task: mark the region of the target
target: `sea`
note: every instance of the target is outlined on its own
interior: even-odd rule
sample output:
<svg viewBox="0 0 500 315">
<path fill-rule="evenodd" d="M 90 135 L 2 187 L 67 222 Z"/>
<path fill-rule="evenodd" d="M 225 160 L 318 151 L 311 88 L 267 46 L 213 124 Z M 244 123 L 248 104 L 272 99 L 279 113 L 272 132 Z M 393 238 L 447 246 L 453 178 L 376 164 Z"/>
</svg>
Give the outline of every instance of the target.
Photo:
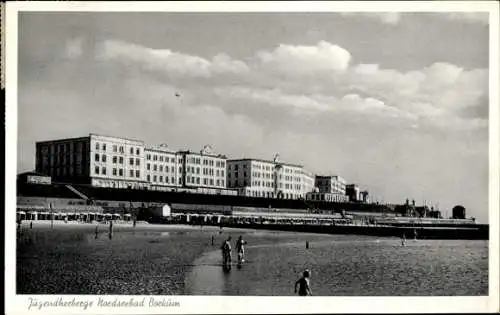
<svg viewBox="0 0 500 315">
<path fill-rule="evenodd" d="M 441 296 L 488 295 L 488 241 L 450 240 L 408 240 L 404 246 L 399 238 L 375 238 L 360 236 L 333 236 L 324 241 L 319 240 L 310 242 L 308 248 L 303 241 L 255 245 L 246 247 L 246 260 L 240 267 L 234 261 L 230 270 L 223 268 L 221 264 L 222 258 L 219 250 L 208 252 L 196 260 L 185 278 L 185 294 L 194 295 L 240 295 L 263 296 L 287 296 L 294 295 L 294 284 L 307 268 L 311 273 L 310 281 L 313 295 L 320 296 Z"/>
</svg>

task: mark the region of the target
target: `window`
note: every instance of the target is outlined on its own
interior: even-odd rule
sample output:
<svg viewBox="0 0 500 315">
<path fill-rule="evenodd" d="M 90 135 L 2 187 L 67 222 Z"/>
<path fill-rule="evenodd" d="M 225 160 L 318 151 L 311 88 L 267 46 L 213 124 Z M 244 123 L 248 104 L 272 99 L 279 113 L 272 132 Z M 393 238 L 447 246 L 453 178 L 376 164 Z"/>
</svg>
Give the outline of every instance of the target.
<svg viewBox="0 0 500 315">
<path fill-rule="evenodd" d="M 163 182 L 163 176 L 159 176 L 159 182 Z"/>
<path fill-rule="evenodd" d="M 165 162 L 169 162 L 170 158 L 169 160 L 169 157 L 165 157 Z"/>
<path fill-rule="evenodd" d="M 141 159 L 137 158 L 136 158 L 135 162 L 136 160 L 136 165 L 139 166 L 140 164 L 140 160 Z"/>
<path fill-rule="evenodd" d="M 117 162 L 117 158 L 118 157 L 114 156 L 112 158 L 113 163 L 116 164 Z"/>
<path fill-rule="evenodd" d="M 147 170 L 150 170 L 150 163 L 147 163 Z"/>
<path fill-rule="evenodd" d="M 102 170 L 102 174 L 105 175 L 106 175 L 106 167 L 103 167 Z"/>
<path fill-rule="evenodd" d="M 169 172 L 169 167 L 167 166 L 165 166 L 165 172 Z"/>
<path fill-rule="evenodd" d="M 113 145 L 113 152 L 117 152 L 117 145 Z"/>
<path fill-rule="evenodd" d="M 150 182 L 151 180 L 151 178 L 149 174 L 147 176 L 147 181 Z"/>
<path fill-rule="evenodd" d="M 133 156 L 134 150 L 132 146 L 130 149 L 130 154 L 132 154 Z"/>
<path fill-rule="evenodd" d="M 115 177 L 117 174 L 117 169 L 115 168 L 113 168 L 112 173 Z"/>
<path fill-rule="evenodd" d="M 119 151 L 120 153 L 124 153 L 124 147 L 122 146 L 120 146 Z"/>
<path fill-rule="evenodd" d="M 155 174 L 153 177 L 153 182 L 156 182 L 157 181 L 157 177 Z"/>
<path fill-rule="evenodd" d="M 99 174 L 99 166 L 95 166 L 95 174 Z"/>
<path fill-rule="evenodd" d="M 163 162 L 163 156 L 160 156 L 159 159 L 160 162 Z"/>
<path fill-rule="evenodd" d="M 169 183 L 169 177 L 166 176 L 165 178 L 165 182 L 168 183 Z"/>
<path fill-rule="evenodd" d="M 216 186 L 220 186 L 220 180 L 217 179 L 216 182 Z"/>
<path fill-rule="evenodd" d="M 201 168 L 197 167 L 196 172 L 196 174 L 200 174 L 200 169 Z"/>
<path fill-rule="evenodd" d="M 129 171 L 129 176 L 132 177 L 134 177 L 134 171 L 132 170 Z"/>
<path fill-rule="evenodd" d="M 138 170 L 135 171 L 136 178 L 140 178 L 140 171 Z"/>
<path fill-rule="evenodd" d="M 198 176 L 196 179 L 196 183 L 199 184 L 200 184 L 200 179 Z"/>
<path fill-rule="evenodd" d="M 106 162 L 107 158 L 105 154 L 103 154 L 102 157 L 102 162 Z"/>
<path fill-rule="evenodd" d="M 119 176 L 123 176 L 124 172 L 123 174 L 123 169 L 119 169 Z"/>
<path fill-rule="evenodd" d="M 151 155 L 149 154 L 147 154 L 146 157 L 147 160 L 151 160 Z"/>
<path fill-rule="evenodd" d="M 119 159 L 119 164 L 123 164 L 123 157 L 120 156 Z"/>
<path fill-rule="evenodd" d="M 98 162 L 99 162 L 99 154 L 95 154 L 95 161 Z"/>
<path fill-rule="evenodd" d="M 102 146 L 102 150 L 105 151 L 106 151 L 106 146 L 105 142 Z"/>
<path fill-rule="evenodd" d="M 173 177 L 171 177 L 171 180 L 172 184 L 175 184 L 175 178 Z"/>
<path fill-rule="evenodd" d="M 129 158 L 129 163 L 130 165 L 134 165 L 134 158 Z"/>
<path fill-rule="evenodd" d="M 138 148 L 136 148 L 136 155 L 140 155 L 140 149 Z"/>
<path fill-rule="evenodd" d="M 214 185 L 214 180 L 212 179 L 210 179 L 210 185 L 214 186 L 212 185 Z"/>
<path fill-rule="evenodd" d="M 205 177 L 203 180 L 203 184 L 206 185 L 208 184 L 208 181 Z"/>
<path fill-rule="evenodd" d="M 159 167 L 159 171 L 162 172 L 163 172 L 163 165 L 160 165 Z"/>
<path fill-rule="evenodd" d="M 216 170 L 216 175 L 218 178 L 219 174 L 219 170 Z"/>
<path fill-rule="evenodd" d="M 157 166 L 155 163 L 153 166 L 153 170 L 156 171 L 157 171 Z"/>
<path fill-rule="evenodd" d="M 99 150 L 99 144 L 100 143 L 96 142 L 96 150 Z"/>
</svg>

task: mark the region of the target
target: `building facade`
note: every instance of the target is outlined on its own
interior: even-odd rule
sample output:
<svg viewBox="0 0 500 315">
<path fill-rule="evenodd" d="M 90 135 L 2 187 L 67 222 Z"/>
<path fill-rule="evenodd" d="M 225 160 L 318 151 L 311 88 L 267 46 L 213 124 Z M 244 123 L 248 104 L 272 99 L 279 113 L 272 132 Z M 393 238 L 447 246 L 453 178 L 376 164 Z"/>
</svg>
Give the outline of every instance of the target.
<svg viewBox="0 0 500 315">
<path fill-rule="evenodd" d="M 332 176 L 316 176 L 315 181 L 316 187 L 318 188 L 318 192 L 323 193 L 337 194 L 346 195 L 346 184 L 347 184 L 346 180 L 339 176 L 334 175 Z"/>
<path fill-rule="evenodd" d="M 306 194 L 306 200 L 311 201 L 336 202 L 348 202 L 349 200 L 348 196 L 337 193 L 312 192 L 310 192 Z"/>
<path fill-rule="evenodd" d="M 47 176 L 51 176 L 54 182 L 89 184 L 93 186 L 119 188 L 147 188 L 150 184 L 145 180 L 144 163 L 144 145 L 142 141 L 92 134 L 86 137 L 36 142 L 36 171 Z"/>
<path fill-rule="evenodd" d="M 302 169 L 301 176 L 302 174 L 302 179 L 301 184 L 302 182 L 302 189 L 301 198 L 305 198 L 306 199 L 307 194 L 313 192 L 315 188 L 315 175 L 311 172 L 308 171 L 304 169 Z"/>
<path fill-rule="evenodd" d="M 151 183 L 150 189 L 154 190 L 169 191 L 175 191 L 177 188 L 182 186 L 182 180 L 180 174 L 182 174 L 182 157 L 173 150 L 169 149 L 165 144 L 156 146 L 152 146 L 145 148 L 146 166 L 146 181 Z"/>
<path fill-rule="evenodd" d="M 225 155 L 214 153 L 210 146 L 205 146 L 200 152 L 184 151 L 177 152 L 178 158 L 180 165 L 178 166 L 179 174 L 179 181 L 185 188 L 195 188 L 202 192 L 209 193 L 214 190 L 217 191 L 226 190 L 226 168 L 227 158 Z"/>
<path fill-rule="evenodd" d="M 238 189 L 239 194 L 243 196 L 254 197 L 292 199 L 305 198 L 305 191 L 310 186 L 310 182 L 304 185 L 303 182 L 304 173 L 301 165 L 279 162 L 276 156 L 273 161 L 252 158 L 233 160 L 228 160 L 227 175 L 227 180 L 228 188 L 233 188 Z"/>
<path fill-rule="evenodd" d="M 358 185 L 356 184 L 348 184 L 350 185 L 346 185 L 346 195 L 350 196 L 349 197 L 349 200 L 353 202 L 356 202 L 361 200 L 360 197 L 360 190 Z"/>
<path fill-rule="evenodd" d="M 365 190 L 366 191 L 361 191 L 360 194 L 360 198 L 363 203 L 370 203 L 370 197 L 369 192 Z"/>
</svg>

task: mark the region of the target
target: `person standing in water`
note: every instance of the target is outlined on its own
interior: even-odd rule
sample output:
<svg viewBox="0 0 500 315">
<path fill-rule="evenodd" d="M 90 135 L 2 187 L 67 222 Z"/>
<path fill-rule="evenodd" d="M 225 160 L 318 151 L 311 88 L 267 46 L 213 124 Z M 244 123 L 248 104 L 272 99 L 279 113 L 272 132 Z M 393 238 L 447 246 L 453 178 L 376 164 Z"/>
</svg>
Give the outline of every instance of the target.
<svg viewBox="0 0 500 315">
<path fill-rule="evenodd" d="M 248 243 L 247 242 L 243 240 L 242 236 L 240 235 L 236 243 L 236 246 L 238 258 L 238 263 L 240 263 L 240 264 L 244 262 L 244 256 L 245 254 L 244 245 Z"/>
<path fill-rule="evenodd" d="M 405 233 L 403 233 L 401 241 L 402 242 L 402 246 L 405 246 L 406 242 L 406 237 Z"/>
<path fill-rule="evenodd" d="M 299 296 L 312 296 L 312 290 L 311 292 L 309 277 L 310 279 L 310 271 L 306 269 L 303 273 L 303 275 L 300 279 L 296 281 L 295 286 L 295 293 L 297 293 L 298 291 Z M 297 291 L 297 287 L 299 287 L 298 289 Z"/>
<path fill-rule="evenodd" d="M 230 265 L 232 260 L 231 250 L 231 237 L 230 235 L 226 241 L 225 240 L 221 248 L 222 249 L 223 265 Z"/>
</svg>

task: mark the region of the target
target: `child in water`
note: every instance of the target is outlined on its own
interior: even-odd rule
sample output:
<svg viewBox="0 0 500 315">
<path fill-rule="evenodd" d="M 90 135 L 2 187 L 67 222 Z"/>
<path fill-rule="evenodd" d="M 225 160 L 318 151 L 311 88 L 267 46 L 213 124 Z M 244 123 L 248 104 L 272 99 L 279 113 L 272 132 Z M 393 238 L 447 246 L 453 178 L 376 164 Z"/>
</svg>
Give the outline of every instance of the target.
<svg viewBox="0 0 500 315">
<path fill-rule="evenodd" d="M 299 286 L 299 291 L 298 289 L 299 296 L 308 296 L 308 295 L 312 296 L 312 292 L 310 286 L 309 278 L 310 276 L 310 271 L 306 269 L 303 273 L 303 277 L 296 281 L 295 286 L 295 293 L 297 293 L 297 286 Z"/>
</svg>

